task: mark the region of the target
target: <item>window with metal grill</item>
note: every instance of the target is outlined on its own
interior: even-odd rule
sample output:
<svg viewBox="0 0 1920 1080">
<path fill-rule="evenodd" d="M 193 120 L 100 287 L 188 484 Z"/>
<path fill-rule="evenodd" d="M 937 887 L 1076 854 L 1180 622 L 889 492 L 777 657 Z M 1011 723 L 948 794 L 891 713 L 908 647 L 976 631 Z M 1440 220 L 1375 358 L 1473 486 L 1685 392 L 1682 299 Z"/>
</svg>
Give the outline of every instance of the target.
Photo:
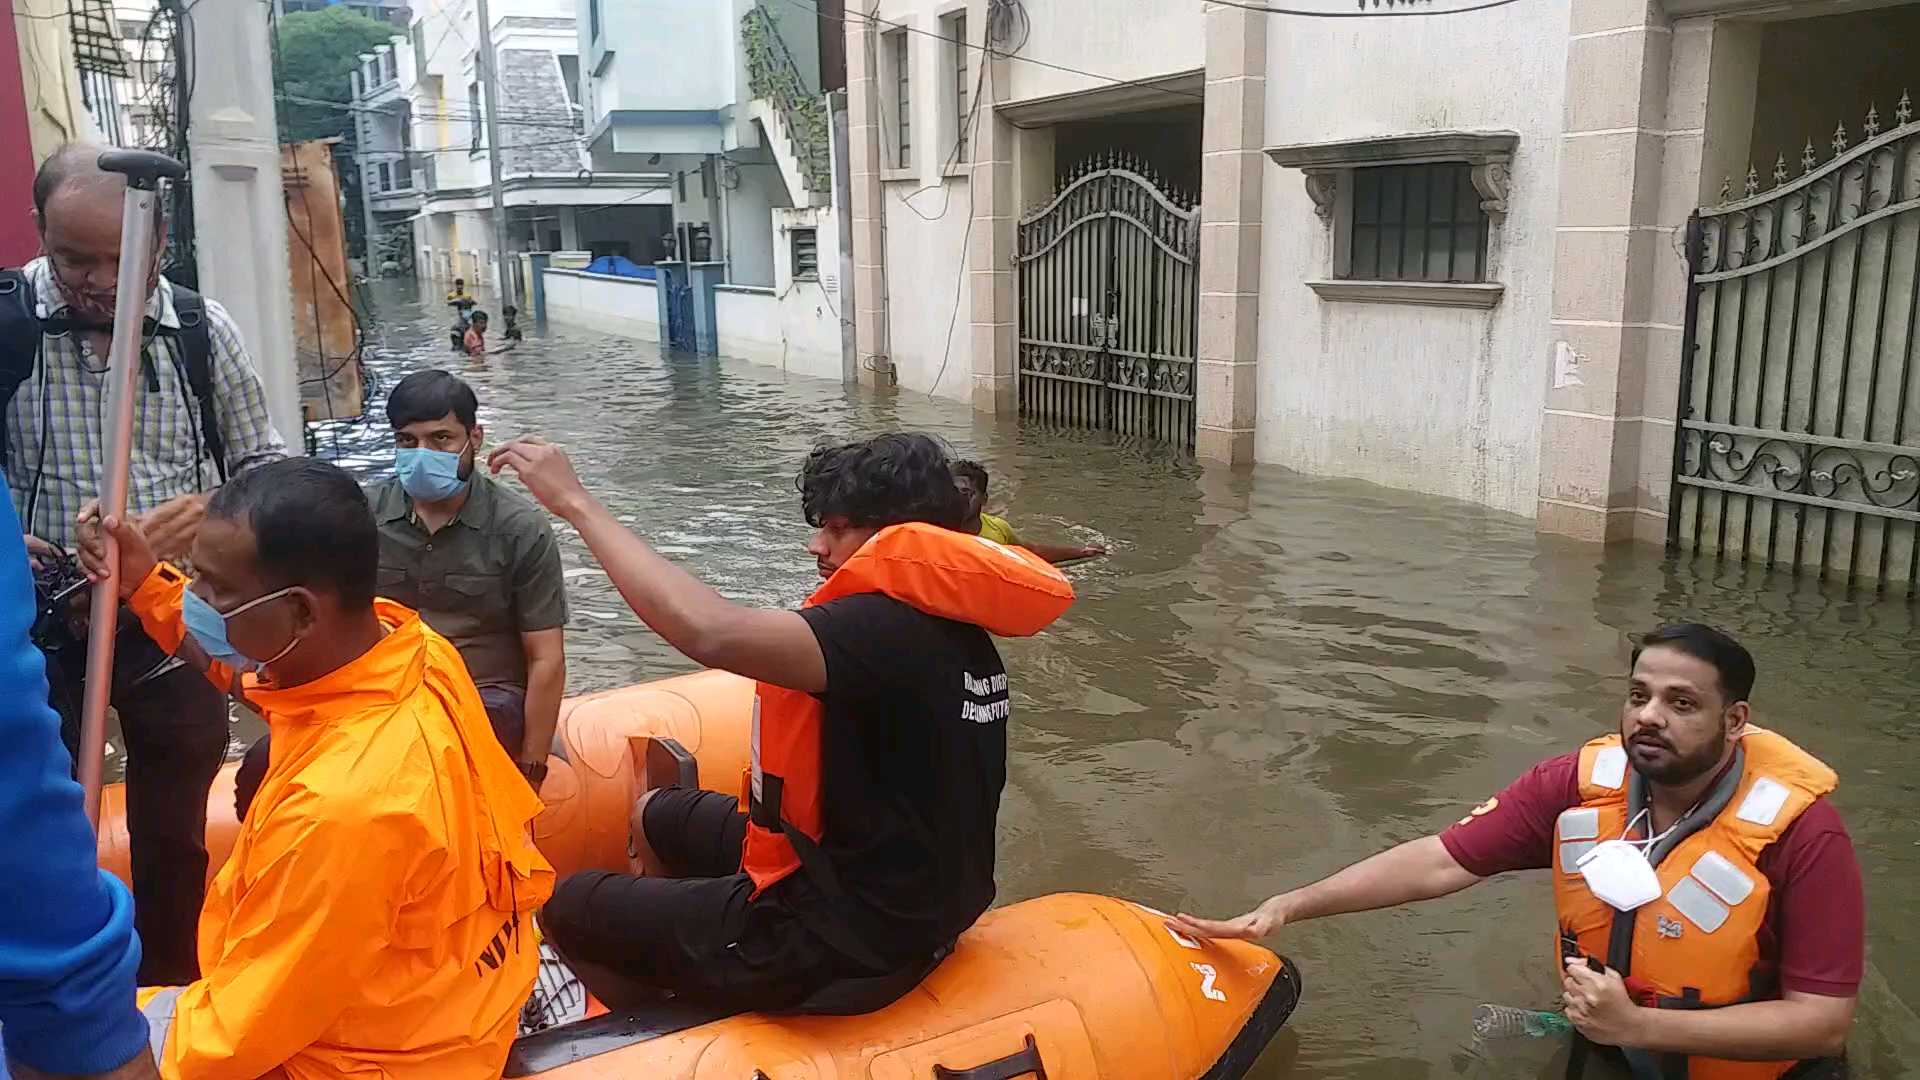
<svg viewBox="0 0 1920 1080">
<path fill-rule="evenodd" d="M 1488 220 L 1466 162 L 1359 167 L 1352 172 L 1351 232 L 1346 272 L 1340 276 L 1350 279 L 1447 282 L 1485 282 Z"/>
<path fill-rule="evenodd" d="M 912 168 L 911 151 L 912 147 L 910 45 L 907 33 L 900 29 L 889 34 L 888 46 L 892 57 L 895 88 L 895 120 L 896 124 L 895 167 L 902 169 Z"/>
<path fill-rule="evenodd" d="M 812 228 L 794 228 L 790 234 L 790 242 L 792 271 L 794 278 L 805 278 L 818 279 L 817 231 Z"/>
<path fill-rule="evenodd" d="M 468 103 L 471 131 L 471 152 L 478 152 L 482 147 L 483 118 L 482 113 L 481 91 L 479 81 L 470 83 L 468 91 Z"/>
<path fill-rule="evenodd" d="M 962 13 L 948 18 L 947 36 L 952 43 L 953 89 L 953 114 L 955 118 L 956 143 L 954 159 L 957 163 L 970 161 L 968 110 L 969 106 L 969 60 L 967 42 L 967 17 Z"/>
</svg>

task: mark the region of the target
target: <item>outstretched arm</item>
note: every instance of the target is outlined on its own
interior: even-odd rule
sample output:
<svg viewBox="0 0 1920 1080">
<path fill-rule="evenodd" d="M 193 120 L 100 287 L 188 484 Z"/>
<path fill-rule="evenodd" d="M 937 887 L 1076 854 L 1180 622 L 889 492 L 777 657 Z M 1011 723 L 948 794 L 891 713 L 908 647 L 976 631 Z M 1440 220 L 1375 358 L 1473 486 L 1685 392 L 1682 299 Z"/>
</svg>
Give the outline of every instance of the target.
<svg viewBox="0 0 1920 1080">
<path fill-rule="evenodd" d="M 1183 933 L 1198 937 L 1256 939 L 1268 937 L 1282 926 L 1324 916 L 1371 910 L 1444 896 L 1484 880 L 1461 867 L 1436 835 L 1409 841 L 1350 866 L 1318 882 L 1270 898 L 1253 911 L 1232 920 L 1207 920 L 1181 913 L 1170 924 Z"/>
<path fill-rule="evenodd" d="M 750 608 L 731 601 L 661 556 L 625 527 L 583 487 L 562 449 L 536 437 L 522 437 L 500 447 L 491 453 L 488 464 L 494 473 L 510 467 L 542 505 L 574 526 L 637 616 L 667 642 L 698 663 L 802 692 L 817 693 L 826 690 L 826 665 L 817 640 L 804 619 L 796 612 Z"/>
<path fill-rule="evenodd" d="M 1030 543 L 1016 536 L 1012 545 L 1023 548 L 1052 564 L 1060 564 L 1101 557 L 1107 554 L 1106 548 L 1095 545 L 1062 545 L 1035 543 Z"/>
</svg>

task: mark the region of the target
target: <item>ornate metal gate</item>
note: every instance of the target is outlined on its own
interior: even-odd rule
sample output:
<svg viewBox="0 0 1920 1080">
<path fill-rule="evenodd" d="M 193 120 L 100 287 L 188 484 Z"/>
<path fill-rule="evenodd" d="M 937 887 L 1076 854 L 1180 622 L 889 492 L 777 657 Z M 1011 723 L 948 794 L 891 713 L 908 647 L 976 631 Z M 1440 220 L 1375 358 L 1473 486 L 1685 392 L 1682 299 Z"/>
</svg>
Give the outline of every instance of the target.
<svg viewBox="0 0 1920 1080">
<path fill-rule="evenodd" d="M 1849 149 L 1845 129 L 1835 131 L 1832 160 L 1817 167 L 1811 142 L 1802 156 L 1802 176 L 1788 181 L 1785 159 L 1775 164 L 1773 189 L 1761 194 L 1755 170 L 1749 170 L 1745 197 L 1696 212 L 1687 226 L 1688 290 L 1669 540 L 1673 548 L 1887 585 L 1902 580 L 1911 599 L 1920 585 L 1920 415 L 1913 356 L 1920 319 L 1920 127 L 1905 96 L 1888 131 L 1870 111 L 1862 143 Z"/>
<path fill-rule="evenodd" d="M 1150 178 L 1145 167 L 1111 157 L 1082 166 L 1047 204 L 1021 217 L 1019 228 L 1019 406 L 1021 417 L 1051 424 L 1099 429 L 1192 447 L 1194 436 L 1194 368 L 1197 291 L 1198 211 L 1193 200 L 1168 193 Z"/>
</svg>

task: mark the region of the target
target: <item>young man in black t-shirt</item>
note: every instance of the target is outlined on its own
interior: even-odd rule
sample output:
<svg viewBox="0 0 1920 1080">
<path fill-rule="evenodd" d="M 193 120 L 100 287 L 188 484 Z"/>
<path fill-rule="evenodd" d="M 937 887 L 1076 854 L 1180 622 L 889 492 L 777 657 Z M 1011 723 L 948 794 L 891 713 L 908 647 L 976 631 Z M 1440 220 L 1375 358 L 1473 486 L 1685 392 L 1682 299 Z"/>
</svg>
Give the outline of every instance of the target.
<svg viewBox="0 0 1920 1080">
<path fill-rule="evenodd" d="M 577 529 L 643 622 L 699 663 L 811 695 L 821 703 L 819 750 L 822 867 L 808 864 L 761 891 L 741 866 L 747 819 L 731 796 L 672 788 L 651 791 L 635 806 L 633 843 L 648 876 L 585 872 L 563 881 L 541 917 L 549 937 L 600 999 L 615 1008 L 637 1005 L 664 990 L 738 1010 L 794 1009 L 828 984 L 905 976 L 888 994 L 902 993 L 985 911 L 993 899 L 995 823 L 1006 771 L 1007 677 L 991 636 L 977 625 L 936 617 L 880 592 L 860 592 L 791 612 L 737 606 L 656 554 L 583 489 L 562 451 L 537 439 L 523 439 L 494 451 L 493 468 L 513 467 L 534 495 Z M 807 519 L 818 529 L 808 546 L 825 581 L 883 528 L 913 521 L 954 529 L 965 512 L 942 445 L 925 435 L 886 435 L 861 443 L 818 449 L 808 458 L 798 482 Z"/>
</svg>

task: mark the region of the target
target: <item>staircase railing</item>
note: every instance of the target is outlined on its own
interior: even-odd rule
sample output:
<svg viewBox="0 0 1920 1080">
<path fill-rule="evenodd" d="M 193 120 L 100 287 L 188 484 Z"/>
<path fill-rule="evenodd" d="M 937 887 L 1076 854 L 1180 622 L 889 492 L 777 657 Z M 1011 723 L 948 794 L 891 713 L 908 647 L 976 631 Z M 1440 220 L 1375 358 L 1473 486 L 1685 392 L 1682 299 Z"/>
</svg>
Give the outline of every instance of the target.
<svg viewBox="0 0 1920 1080">
<path fill-rule="evenodd" d="M 756 6 L 742 18 L 742 38 L 748 63 L 750 93 L 773 103 L 780 111 L 786 127 L 791 148 L 803 172 L 806 185 L 815 192 L 827 192 L 831 186 L 829 117 L 825 100 L 815 88 L 810 87 L 782 37 L 771 13 L 763 6 Z"/>
</svg>

